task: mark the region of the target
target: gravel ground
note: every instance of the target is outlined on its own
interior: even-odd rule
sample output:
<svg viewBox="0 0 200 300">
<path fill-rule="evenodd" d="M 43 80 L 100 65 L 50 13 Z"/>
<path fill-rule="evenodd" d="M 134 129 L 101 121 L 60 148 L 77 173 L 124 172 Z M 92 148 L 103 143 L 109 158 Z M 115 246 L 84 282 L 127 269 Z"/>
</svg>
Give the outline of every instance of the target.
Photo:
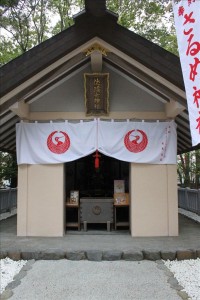
<svg viewBox="0 0 200 300">
<path fill-rule="evenodd" d="M 167 282 L 167 277 L 163 270 L 159 269 L 156 262 L 148 261 L 134 262 L 122 261 L 109 261 L 93 262 L 85 260 L 83 261 L 71 261 L 67 260 L 51 261 L 40 260 L 35 262 L 25 277 L 21 280 L 21 284 L 14 288 L 11 300 L 59 300 L 108 300 L 128 300 L 132 299 L 137 300 L 178 300 L 182 299 L 177 294 L 176 290 L 172 289 Z"/>
<path fill-rule="evenodd" d="M 192 219 L 198 223 L 200 223 L 200 216 L 195 213 L 185 210 L 181 208 L 178 209 L 178 210 L 180 214 L 181 214 L 191 219 Z"/>
<path fill-rule="evenodd" d="M 61 261 L 37 261 L 33 264 L 33 268 L 27 272 L 26 277 L 21 280 L 21 284 L 14 289 L 14 295 L 9 299 L 16 300 L 20 299 L 39 300 L 71 299 L 76 300 L 107 300 L 128 299 L 153 300 L 157 299 L 168 300 L 176 300 L 181 299 L 177 294 L 175 290 L 170 288 L 163 270 L 158 270 L 156 262 L 147 261 L 133 262 L 120 261 L 110 262 L 103 261 L 101 262 L 79 261 L 59 260 Z M 195 260 L 175 261 L 164 261 L 164 263 L 174 274 L 178 281 L 183 287 L 192 300 L 200 300 L 200 258 Z M 6 286 L 26 263 L 26 261 L 14 261 L 7 258 L 1 260 L 1 291 L 2 293 Z"/>
<path fill-rule="evenodd" d="M 9 212 L 1 213 L 0 216 L 0 221 L 8 218 L 17 214 L 17 209 L 15 208 L 14 210 L 13 208 L 11 212 Z"/>
<path fill-rule="evenodd" d="M 200 260 L 199 258 L 194 260 L 172 261 L 166 261 L 165 264 L 170 270 L 174 275 L 178 281 L 180 285 L 184 287 L 184 291 L 189 295 L 191 299 L 196 300 L 200 300 Z"/>
<path fill-rule="evenodd" d="M 8 284 L 8 283 L 12 282 L 15 275 L 19 273 L 22 268 L 27 262 L 28 261 L 22 260 L 18 261 L 14 261 L 9 258 L 5 258 L 0 260 L 0 293 L 2 293 L 5 289 L 5 288 Z"/>
<path fill-rule="evenodd" d="M 174 275 L 177 280 L 187 293 L 192 300 L 200 300 L 200 258 L 194 260 L 174 261 L 164 261 L 164 263 Z M 8 284 L 13 281 L 13 277 L 18 274 L 21 269 L 27 262 L 22 260 L 20 261 L 14 261 L 8 258 L 0 260 L 0 293 L 2 293 Z M 193 219 L 200 224 L 200 216 L 184 210 L 179 208 L 179 213 L 183 214 L 189 218 Z M 84 269 L 87 264 L 91 264 L 96 265 L 94 277 L 98 271 L 98 270 L 101 265 L 107 264 L 114 267 L 114 262 L 106 262 L 97 263 L 91 262 L 80 262 L 85 264 L 83 265 Z M 116 268 L 115 272 L 113 269 L 111 273 L 121 287 L 122 283 L 123 283 L 125 287 L 127 283 L 122 281 L 119 284 L 119 279 L 120 273 L 118 274 Z M 66 269 L 66 278 L 73 280 L 73 284 L 76 284 L 76 279 L 69 274 Z M 149 299 L 158 299 L 156 298 L 123 298 L 117 298 L 120 294 L 117 292 L 116 299 Z M 82 299 L 86 300 L 93 299 L 104 299 L 95 297 L 91 298 L 89 296 L 85 298 L 80 297 L 78 298 L 73 298 L 73 300 L 78 299 Z M 41 261 L 36 264 L 47 264 L 46 268 L 48 269 L 48 264 L 54 264 L 54 262 L 43 262 Z M 146 262 L 145 261 L 141 262 L 135 262 L 136 266 L 138 265 L 145 266 Z M 81 270 L 81 272 L 78 271 L 76 275 L 79 279 L 81 273 L 84 279 L 85 276 Z M 72 265 L 75 263 L 78 267 L 78 262 L 68 262 L 71 266 L 71 270 L 73 270 Z M 110 267 L 101 272 L 109 273 L 111 271 Z M 118 268 L 118 272 L 123 264 L 120 262 L 115 262 L 117 264 L 119 264 Z M 54 298 L 41 298 L 38 296 L 40 298 L 35 298 L 34 300 L 48 299 L 49 300 Z M 58 265 L 54 270 L 54 275 L 56 274 L 55 269 L 59 272 Z M 7 218 L 8 216 L 6 215 L 2 218 Z M 146 263 L 156 264 L 152 262 L 148 262 Z M 145 274 L 148 269 L 144 269 Z M 148 285 L 148 280 L 144 285 Z M 43 278 L 41 276 L 40 280 L 41 282 Z M 175 298 L 166 298 L 171 300 Z M 134 265 L 133 261 L 130 265 Z M 20 300 L 23 298 L 15 298 Z M 161 298 L 159 299 L 165 300 L 165 298 Z M 128 263 L 124 261 L 125 265 Z M 107 292 L 109 294 L 109 288 Z M 102 291 L 106 293 L 106 290 Z M 174 299 L 180 299 L 179 297 Z M 105 298 L 108 299 L 107 295 Z M 44 278 L 46 276 L 43 274 Z M 81 269 L 81 265 L 79 268 Z M 72 298 L 68 298 L 71 300 Z"/>
</svg>

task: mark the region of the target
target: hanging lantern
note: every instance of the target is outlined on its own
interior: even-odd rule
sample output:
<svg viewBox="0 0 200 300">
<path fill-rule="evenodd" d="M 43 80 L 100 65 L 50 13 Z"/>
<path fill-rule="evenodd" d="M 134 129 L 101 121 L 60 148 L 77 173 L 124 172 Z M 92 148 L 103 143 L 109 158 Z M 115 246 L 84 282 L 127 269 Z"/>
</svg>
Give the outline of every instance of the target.
<svg viewBox="0 0 200 300">
<path fill-rule="evenodd" d="M 95 169 L 98 169 L 99 167 L 99 158 L 102 157 L 98 154 L 98 150 L 96 150 L 96 152 L 94 156 L 93 156 L 95 159 Z"/>
</svg>

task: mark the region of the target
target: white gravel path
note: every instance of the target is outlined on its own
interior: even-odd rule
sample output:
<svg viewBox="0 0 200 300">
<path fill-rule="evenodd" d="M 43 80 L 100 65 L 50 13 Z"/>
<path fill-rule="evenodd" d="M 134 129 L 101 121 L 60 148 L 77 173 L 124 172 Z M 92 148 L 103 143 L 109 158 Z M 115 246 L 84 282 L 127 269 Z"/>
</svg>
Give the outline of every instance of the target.
<svg viewBox="0 0 200 300">
<path fill-rule="evenodd" d="M 167 277 L 164 271 L 158 268 L 156 262 L 146 260 L 137 262 L 135 261 L 103 261 L 99 262 L 83 260 L 84 261 L 72 261 L 64 259 L 51 261 L 41 260 L 36 261 L 25 277 L 21 280 L 21 284 L 13 289 L 13 296 L 9 299 L 16 300 L 20 300 L 24 299 L 29 300 L 96 300 L 146 300 L 182 300 L 177 293 L 167 282 Z"/>
<path fill-rule="evenodd" d="M 90 262 L 86 261 L 76 262 L 64 260 L 62 261 L 38 261 L 34 264 L 34 268 L 39 269 L 34 272 L 35 285 L 41 285 L 42 278 L 50 276 L 48 280 L 52 281 L 52 285 L 56 287 L 56 281 L 59 277 L 63 267 L 66 263 L 65 272 L 68 280 L 72 280 L 71 284 L 73 285 L 73 280 L 76 287 L 76 281 L 73 275 L 78 271 L 75 277 L 78 280 L 84 280 L 84 286 L 87 286 L 86 281 L 86 274 L 91 274 L 88 276 L 93 276 L 89 280 L 95 279 L 98 272 L 99 280 L 101 280 L 101 274 L 103 274 L 104 284 L 106 283 L 106 275 L 109 279 L 116 275 L 116 287 L 121 275 L 120 287 L 128 285 L 130 289 L 133 282 L 139 295 L 141 287 L 140 285 L 152 288 L 153 283 L 155 283 L 154 290 L 155 295 L 159 295 L 161 287 L 167 285 L 164 280 L 161 286 L 161 283 L 164 277 L 163 271 L 157 269 L 155 262 L 146 261 L 136 262 L 127 262 L 123 261 L 117 262 Z M 189 296 L 193 300 L 200 300 L 200 258 L 194 260 L 174 261 L 163 261 L 164 263 L 170 270 Z M 0 265 L 1 287 L 0 291 L 3 292 L 7 284 L 12 281 L 14 277 L 26 263 L 28 261 L 14 261 L 8 258 L 0 260 Z M 66 286 L 66 279 L 63 283 L 67 290 L 71 293 L 69 286 Z M 19 295 L 21 291 L 25 286 L 21 287 L 18 287 Z M 141 273 L 145 274 L 143 279 L 138 279 L 138 275 L 142 278 Z M 175 294 L 172 294 L 170 299 L 176 299 Z M 119 292 L 115 294 L 115 299 L 120 296 Z M 110 293 L 109 290 L 104 289 L 103 293 Z M 73 291 L 75 298 L 79 299 L 75 291 Z M 123 269 L 127 268 L 125 274 L 123 276 Z M 129 283 L 128 279 L 131 275 L 133 277 Z M 141 299 L 146 299 L 142 297 L 143 291 L 141 290 Z M 95 299 L 102 299 L 93 295 Z M 32 270 L 26 274 L 29 276 L 32 271 Z M 149 276 L 148 272 L 152 273 L 150 277 Z M 52 292 L 50 287 L 49 293 L 53 293 Z M 49 284 L 44 282 L 42 285 Z M 95 286 L 99 284 L 94 282 Z M 151 299 L 160 299 L 156 297 Z M 94 269 L 90 268 L 94 265 Z M 54 272 L 52 274 L 51 267 Z M 70 270 L 72 274 L 69 276 Z M 45 274 L 40 274 L 44 271 Z M 134 277 L 137 280 L 134 282 Z M 125 280 L 122 282 L 123 277 Z M 126 299 L 132 299 L 127 297 Z M 136 292 L 134 288 L 134 293 Z"/>
<path fill-rule="evenodd" d="M 8 258 L 2 259 L 0 261 L 0 293 L 2 293 L 9 282 L 13 281 L 14 276 L 19 273 L 21 269 L 27 262 L 28 261 L 22 260 L 18 261 L 14 261 L 7 257 Z"/>
<path fill-rule="evenodd" d="M 197 215 L 197 214 L 186 210 L 181 208 L 179 208 L 178 211 L 179 213 L 189 218 L 194 220 L 199 223 L 200 223 L 200 215 Z"/>
<path fill-rule="evenodd" d="M 192 300 L 200 300 L 200 258 L 196 258 L 198 259 L 185 260 L 181 261 L 165 261 L 165 264 L 170 270 L 178 281 L 180 285 L 184 287 L 184 291 L 190 296 Z"/>
<path fill-rule="evenodd" d="M 17 208 L 14 208 L 11 212 L 7 212 L 3 213 L 0 214 L 0 221 L 8 218 L 17 214 Z"/>
</svg>

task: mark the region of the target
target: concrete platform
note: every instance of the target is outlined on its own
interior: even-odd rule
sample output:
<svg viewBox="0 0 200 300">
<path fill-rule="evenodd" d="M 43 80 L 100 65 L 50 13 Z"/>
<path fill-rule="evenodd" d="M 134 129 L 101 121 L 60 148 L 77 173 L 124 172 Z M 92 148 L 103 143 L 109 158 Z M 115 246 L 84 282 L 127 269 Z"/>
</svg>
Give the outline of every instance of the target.
<svg viewBox="0 0 200 300">
<path fill-rule="evenodd" d="M 70 231 L 63 237 L 16 237 L 16 215 L 0 222 L 0 227 L 1 237 L 0 242 L 1 254 L 0 258 L 7 256 L 13 259 L 57 259 L 66 258 L 74 260 L 86 259 L 91 260 L 117 260 L 121 259 L 130 260 L 139 260 L 146 259 L 150 260 L 165 259 L 183 259 L 200 257 L 200 224 L 183 216 L 179 215 L 179 237 L 141 237 L 135 238 L 131 237 L 129 233 L 125 231 L 117 231 L 110 232 L 102 231 L 74 232 Z"/>
</svg>

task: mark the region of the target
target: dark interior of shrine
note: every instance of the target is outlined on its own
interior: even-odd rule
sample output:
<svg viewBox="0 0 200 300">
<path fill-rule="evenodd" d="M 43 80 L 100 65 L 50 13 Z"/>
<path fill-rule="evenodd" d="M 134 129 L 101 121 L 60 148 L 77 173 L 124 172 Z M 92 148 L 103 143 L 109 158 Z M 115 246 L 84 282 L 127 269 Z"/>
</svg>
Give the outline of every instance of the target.
<svg viewBox="0 0 200 300">
<path fill-rule="evenodd" d="M 114 180 L 124 180 L 125 188 L 125 193 L 129 193 L 129 163 L 118 160 L 104 155 L 99 153 L 99 168 L 95 168 L 95 153 L 75 161 L 66 163 L 65 166 L 65 187 L 67 202 L 70 198 L 71 191 L 78 191 L 79 195 L 79 204 L 81 198 L 89 198 L 93 199 L 98 198 L 113 198 L 114 194 Z M 125 206 L 115 211 L 113 207 L 114 223 L 111 224 L 111 228 L 116 230 L 116 218 L 119 220 L 117 229 L 120 229 L 120 224 L 123 224 L 122 229 L 129 229 L 129 206 Z M 77 224 L 77 208 L 79 211 L 79 208 L 68 207 L 66 210 L 66 227 L 72 227 L 77 230 L 78 227 L 79 231 L 83 225 L 79 220 Z M 87 229 L 102 230 L 106 230 L 106 224 L 99 223 L 94 221 L 94 224 L 88 223 Z"/>
<path fill-rule="evenodd" d="M 65 180 L 66 196 L 69 197 L 71 190 L 79 190 L 79 197 L 113 197 L 114 191 L 114 180 L 120 180 L 120 179 L 125 181 L 125 192 L 128 193 L 129 191 L 129 163 L 112 158 L 99 153 L 100 156 L 99 161 L 99 168 L 95 169 L 95 153 L 93 154 L 72 162 L 66 163 L 65 174 Z"/>
</svg>

